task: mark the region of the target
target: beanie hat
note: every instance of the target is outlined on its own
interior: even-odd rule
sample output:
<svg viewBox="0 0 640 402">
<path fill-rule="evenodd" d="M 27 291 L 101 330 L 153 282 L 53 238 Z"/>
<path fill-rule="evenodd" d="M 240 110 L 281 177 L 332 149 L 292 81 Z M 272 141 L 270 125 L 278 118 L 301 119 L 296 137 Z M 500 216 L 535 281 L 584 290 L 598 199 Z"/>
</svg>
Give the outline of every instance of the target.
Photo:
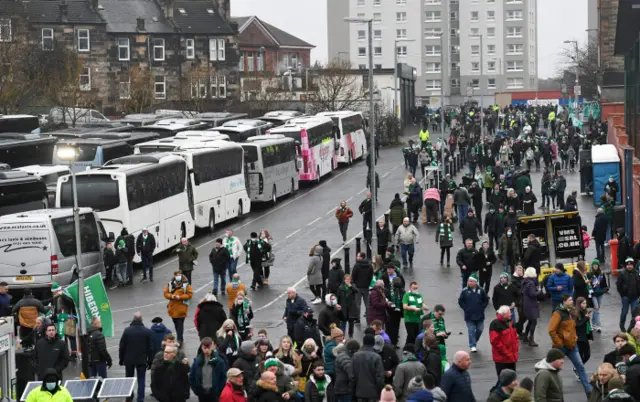
<svg viewBox="0 0 640 402">
<path fill-rule="evenodd" d="M 353 339 L 350 339 L 346 344 L 345 346 L 350 353 L 354 353 L 358 351 L 360 349 L 360 345 L 357 340 Z"/>
<path fill-rule="evenodd" d="M 610 379 L 608 383 L 608 387 L 610 391 L 614 390 L 615 389 L 620 389 L 624 387 L 624 383 L 621 381 L 623 380 L 618 377 L 613 377 L 615 378 Z"/>
<path fill-rule="evenodd" d="M 415 350 L 414 345 L 411 343 L 406 343 L 403 349 L 403 352 L 408 353 L 409 353 L 413 354 Z"/>
<path fill-rule="evenodd" d="M 563 272 L 566 272 L 566 270 L 564 266 L 565 265 L 561 263 L 557 263 L 555 267 L 557 269 Z"/>
<path fill-rule="evenodd" d="M 628 257 L 625 259 L 625 263 L 632 262 L 630 263 L 634 263 L 634 258 L 632 257 Z"/>
<path fill-rule="evenodd" d="M 502 272 L 499 277 L 502 278 L 504 277 L 505 278 L 508 280 L 509 278 L 509 274 L 506 272 Z"/>
<path fill-rule="evenodd" d="M 374 338 L 374 345 L 373 349 L 377 352 L 381 352 L 383 350 L 384 344 L 385 343 L 384 338 L 380 335 L 376 335 Z"/>
<path fill-rule="evenodd" d="M 254 348 L 255 347 L 254 342 L 250 341 L 243 341 L 240 346 L 240 350 L 244 353 L 249 354 Z"/>
<path fill-rule="evenodd" d="M 62 288 L 60 284 L 56 282 L 53 282 L 51 286 L 51 292 L 57 292 L 62 291 Z"/>
<path fill-rule="evenodd" d="M 380 398 L 380 402 L 392 402 L 396 401 L 396 397 L 392 387 L 390 385 L 386 385 L 384 389 L 381 391 Z"/>
<path fill-rule="evenodd" d="M 551 348 L 547 354 L 546 359 L 547 362 L 550 363 L 554 361 L 564 359 L 565 355 L 564 354 L 561 350 L 555 348 Z"/>
<path fill-rule="evenodd" d="M 364 334 L 369 334 L 373 336 L 375 336 L 375 330 L 373 328 L 369 327 L 367 327 L 364 332 Z"/>
<path fill-rule="evenodd" d="M 470 275 L 469 279 L 475 281 L 477 284 L 478 280 L 478 277 L 476 273 L 474 273 Z"/>
<path fill-rule="evenodd" d="M 413 378 L 412 378 L 409 383 L 407 387 L 407 395 L 412 395 L 412 394 L 421 390 L 425 389 L 424 383 L 422 378 L 421 376 L 417 376 Z"/>
<path fill-rule="evenodd" d="M 504 369 L 500 372 L 499 376 L 499 380 L 500 386 L 504 387 L 509 385 L 514 382 L 517 378 L 517 376 L 516 372 L 510 369 Z"/>
<path fill-rule="evenodd" d="M 598 259 L 594 259 L 591 263 L 591 265 L 592 269 L 594 265 L 598 265 L 600 268 L 601 264 L 600 261 Z"/>
<path fill-rule="evenodd" d="M 317 243 L 322 247 L 325 248 L 327 248 L 327 245 L 326 240 L 321 240 Z"/>
<path fill-rule="evenodd" d="M 369 334 L 365 334 L 363 338 L 363 345 L 366 346 L 373 347 L 375 343 L 375 338 L 373 335 Z"/>
<path fill-rule="evenodd" d="M 269 368 L 274 366 L 277 367 L 278 365 L 278 360 L 274 358 L 271 358 L 266 360 L 264 366 L 265 370 Z"/>
<path fill-rule="evenodd" d="M 336 265 L 340 265 L 341 261 L 341 258 L 333 258 L 331 261 L 331 263 L 335 263 Z"/>
<path fill-rule="evenodd" d="M 331 339 L 335 339 L 341 336 L 345 336 L 344 335 L 343 331 L 339 328 L 332 328 L 330 333 L 331 335 Z"/>
</svg>

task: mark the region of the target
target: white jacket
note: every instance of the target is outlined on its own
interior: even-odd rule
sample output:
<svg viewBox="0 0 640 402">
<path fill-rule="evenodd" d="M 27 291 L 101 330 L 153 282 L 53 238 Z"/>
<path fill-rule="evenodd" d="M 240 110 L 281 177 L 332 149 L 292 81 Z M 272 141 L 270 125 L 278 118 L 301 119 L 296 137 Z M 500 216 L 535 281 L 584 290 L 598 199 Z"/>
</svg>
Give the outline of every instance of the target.
<svg viewBox="0 0 640 402">
<path fill-rule="evenodd" d="M 223 246 L 229 250 L 230 252 L 231 258 L 235 259 L 239 259 L 243 251 L 242 243 L 241 242 L 238 237 L 232 236 L 233 242 L 233 243 L 230 248 L 231 241 L 229 237 L 225 236 L 223 240 Z"/>
<path fill-rule="evenodd" d="M 414 225 L 410 224 L 408 226 L 400 225 L 396 233 L 396 243 L 399 244 L 405 244 L 405 245 L 417 243 L 419 242 L 419 235 L 418 231 Z"/>
</svg>

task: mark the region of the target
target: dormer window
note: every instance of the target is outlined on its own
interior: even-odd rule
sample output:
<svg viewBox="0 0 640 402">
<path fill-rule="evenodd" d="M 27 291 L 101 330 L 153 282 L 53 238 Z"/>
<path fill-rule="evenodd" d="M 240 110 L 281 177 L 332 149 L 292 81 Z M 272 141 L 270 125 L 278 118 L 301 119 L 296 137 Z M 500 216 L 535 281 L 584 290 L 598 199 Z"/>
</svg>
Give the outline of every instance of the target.
<svg viewBox="0 0 640 402">
<path fill-rule="evenodd" d="M 186 15 L 186 10 L 183 8 L 178 8 L 179 13 L 183 15 Z"/>
</svg>

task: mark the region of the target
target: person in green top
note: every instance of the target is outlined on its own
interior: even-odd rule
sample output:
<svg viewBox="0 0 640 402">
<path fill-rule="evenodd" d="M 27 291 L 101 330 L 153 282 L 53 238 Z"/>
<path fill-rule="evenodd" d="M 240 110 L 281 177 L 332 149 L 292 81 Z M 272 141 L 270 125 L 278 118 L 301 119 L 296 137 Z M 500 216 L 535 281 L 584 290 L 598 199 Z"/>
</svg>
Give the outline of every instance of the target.
<svg viewBox="0 0 640 402">
<path fill-rule="evenodd" d="M 424 300 L 422 295 L 417 291 L 419 290 L 418 283 L 414 281 L 410 283 L 409 290 L 402 298 L 402 302 L 404 313 L 405 326 L 407 333 L 407 342 L 411 343 L 415 340 L 420 332 L 420 328 L 421 316 L 428 311 L 428 307 Z"/>
<path fill-rule="evenodd" d="M 195 265 L 197 265 L 197 261 L 199 254 L 197 249 L 191 244 L 187 238 L 181 238 L 181 244 L 174 250 L 178 255 L 179 269 L 184 275 L 190 284 L 192 284 L 191 279 L 191 275 Z"/>
<path fill-rule="evenodd" d="M 445 307 L 440 304 L 435 306 L 433 311 L 429 313 L 427 317 L 433 322 L 434 328 L 434 333 L 438 342 L 438 343 L 443 360 L 446 360 L 446 340 L 450 334 L 446 329 L 444 317 L 445 313 Z"/>
</svg>

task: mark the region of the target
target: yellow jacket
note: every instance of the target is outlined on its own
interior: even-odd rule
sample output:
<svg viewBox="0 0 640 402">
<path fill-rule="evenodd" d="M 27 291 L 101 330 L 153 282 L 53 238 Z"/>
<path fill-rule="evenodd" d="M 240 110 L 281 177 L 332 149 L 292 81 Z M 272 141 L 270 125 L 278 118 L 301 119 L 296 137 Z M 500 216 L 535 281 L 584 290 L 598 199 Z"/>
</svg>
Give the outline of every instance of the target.
<svg viewBox="0 0 640 402">
<path fill-rule="evenodd" d="M 420 140 L 424 142 L 429 141 L 430 134 L 428 130 L 421 130 L 420 133 Z"/>
<path fill-rule="evenodd" d="M 51 394 L 48 390 L 44 390 L 40 387 L 33 389 L 28 395 L 26 402 L 74 402 L 69 392 L 63 386 L 59 386 L 59 390 L 55 394 Z"/>
<path fill-rule="evenodd" d="M 551 111 L 548 116 L 548 121 L 552 121 L 556 119 L 556 113 L 552 111 Z"/>
</svg>

